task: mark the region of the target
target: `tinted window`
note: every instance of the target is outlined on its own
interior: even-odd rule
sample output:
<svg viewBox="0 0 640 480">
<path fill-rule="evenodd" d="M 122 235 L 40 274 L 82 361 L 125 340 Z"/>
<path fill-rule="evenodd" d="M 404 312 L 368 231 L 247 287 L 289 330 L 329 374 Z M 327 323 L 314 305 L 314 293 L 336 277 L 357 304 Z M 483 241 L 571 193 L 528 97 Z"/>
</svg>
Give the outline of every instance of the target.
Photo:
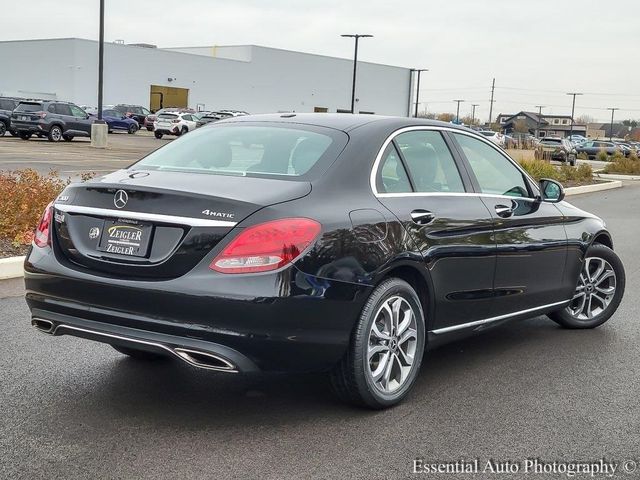
<svg viewBox="0 0 640 480">
<path fill-rule="evenodd" d="M 15 102 L 12 100 L 4 99 L 0 99 L 0 109 L 5 110 L 13 110 L 15 107 Z"/>
<path fill-rule="evenodd" d="M 114 109 L 115 110 L 123 114 L 127 113 L 128 111 L 128 110 L 127 106 L 119 105 L 117 106 L 115 106 Z"/>
<path fill-rule="evenodd" d="M 412 131 L 398 135 L 395 140 L 403 156 L 416 192 L 465 192 L 464 186 L 460 175 L 453 158 L 440 132 L 439 131 Z"/>
<path fill-rule="evenodd" d="M 523 174 L 503 155 L 493 147 L 480 140 L 461 134 L 454 134 L 466 157 L 479 184 L 482 193 L 523 197 L 529 197 L 528 187 Z"/>
<path fill-rule="evenodd" d="M 541 141 L 544 144 L 550 144 L 548 145 L 554 144 L 558 145 L 562 143 L 562 140 L 560 139 L 555 139 L 547 138 Z"/>
<path fill-rule="evenodd" d="M 198 130 L 180 138 L 152 153 L 136 164 L 135 168 L 153 168 L 178 171 L 186 171 L 243 176 L 284 176 L 293 177 L 303 175 L 318 162 L 333 162 L 346 143 L 346 135 L 335 130 L 297 126 L 293 128 L 287 126 L 271 125 L 218 125 Z"/>
<path fill-rule="evenodd" d="M 50 104 L 47 109 L 49 111 L 47 112 L 56 113 L 55 104 Z"/>
<path fill-rule="evenodd" d="M 40 103 L 23 103 L 25 102 L 21 103 L 16 107 L 15 111 L 22 112 L 35 112 L 42 111 L 44 106 Z"/>
<path fill-rule="evenodd" d="M 118 119 L 121 115 L 121 114 L 114 110 L 104 110 L 103 112 L 103 116 L 118 117 Z"/>
<path fill-rule="evenodd" d="M 56 103 L 55 108 L 57 114 L 71 116 L 72 114 L 69 105 L 63 104 L 57 104 Z"/>
<path fill-rule="evenodd" d="M 380 165 L 376 181 L 378 193 L 400 193 L 413 192 L 406 172 L 393 143 L 390 143 L 384 153 Z"/>
<path fill-rule="evenodd" d="M 141 113 L 144 115 L 149 115 L 150 113 L 150 111 L 143 107 L 141 107 Z"/>
</svg>

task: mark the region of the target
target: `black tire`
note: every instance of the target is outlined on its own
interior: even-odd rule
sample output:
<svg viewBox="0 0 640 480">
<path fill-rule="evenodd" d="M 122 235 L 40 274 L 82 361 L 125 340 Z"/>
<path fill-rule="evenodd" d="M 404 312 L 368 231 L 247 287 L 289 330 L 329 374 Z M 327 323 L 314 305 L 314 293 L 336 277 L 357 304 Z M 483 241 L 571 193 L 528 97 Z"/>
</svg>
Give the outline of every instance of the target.
<svg viewBox="0 0 640 480">
<path fill-rule="evenodd" d="M 53 125 L 50 129 L 47 136 L 48 140 L 52 142 L 58 142 L 63 139 L 63 128 L 58 125 Z"/>
<path fill-rule="evenodd" d="M 156 131 L 154 134 L 155 138 L 158 139 L 162 139 L 163 135 L 162 133 Z"/>
<path fill-rule="evenodd" d="M 578 329 L 588 329 L 597 327 L 605 323 L 616 311 L 623 297 L 625 288 L 626 280 L 624 267 L 621 261 L 615 252 L 606 246 L 601 244 L 593 244 L 587 251 L 585 258 L 595 258 L 604 260 L 611 266 L 615 275 L 615 290 L 607 306 L 597 314 L 590 318 L 582 319 L 571 313 L 570 308 L 579 302 L 579 299 L 574 300 L 570 306 L 548 314 L 549 318 L 565 328 Z M 576 292 L 581 285 L 581 281 L 578 279 Z M 597 303 L 602 304 L 599 300 Z"/>
<path fill-rule="evenodd" d="M 568 156 L 568 162 L 570 166 L 576 166 L 576 156 L 572 154 Z"/>
<path fill-rule="evenodd" d="M 5 135 L 5 134 L 8 129 L 7 124 L 3 122 L 0 121 L 0 137 Z"/>
<path fill-rule="evenodd" d="M 154 130 L 153 126 L 148 126 L 146 127 L 147 131 L 152 132 Z"/>
<path fill-rule="evenodd" d="M 132 124 L 132 125 L 129 126 L 128 131 L 127 129 L 128 134 L 135 134 L 137 132 L 138 128 L 137 126 Z"/>
<path fill-rule="evenodd" d="M 166 356 L 160 354 L 137 349 L 130 347 L 125 347 L 118 345 L 111 345 L 115 350 L 121 353 L 137 360 L 152 361 L 159 360 L 163 360 L 167 358 Z"/>
<path fill-rule="evenodd" d="M 421 365 L 425 343 L 425 327 L 424 316 L 419 297 L 413 288 L 406 281 L 396 278 L 389 278 L 376 287 L 364 306 L 351 337 L 350 345 L 342 360 L 335 366 L 330 375 L 332 387 L 341 400 L 356 405 L 376 409 L 388 408 L 402 401 L 407 395 L 415 382 Z M 414 359 L 411 368 L 404 381 L 398 389 L 392 393 L 383 392 L 375 384 L 370 372 L 371 367 L 367 353 L 370 345 L 372 325 L 384 303 L 394 297 L 400 297 L 410 306 L 415 315 L 416 333 Z"/>
<path fill-rule="evenodd" d="M 184 135 L 188 133 L 189 131 L 187 127 L 185 126 L 183 126 L 180 132 L 180 135 Z"/>
<path fill-rule="evenodd" d="M 24 140 L 29 140 L 31 137 L 32 135 L 33 134 L 24 132 L 26 133 L 19 132 L 18 134 L 21 139 Z"/>
</svg>

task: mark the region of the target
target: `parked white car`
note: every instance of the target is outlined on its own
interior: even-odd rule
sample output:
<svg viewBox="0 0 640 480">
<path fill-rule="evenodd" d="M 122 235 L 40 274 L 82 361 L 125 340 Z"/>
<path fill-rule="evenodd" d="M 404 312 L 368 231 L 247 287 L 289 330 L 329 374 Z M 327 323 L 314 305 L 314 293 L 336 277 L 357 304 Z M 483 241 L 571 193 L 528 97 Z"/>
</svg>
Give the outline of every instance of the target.
<svg viewBox="0 0 640 480">
<path fill-rule="evenodd" d="M 154 134 L 157 139 L 161 139 L 165 135 L 172 135 L 179 136 L 196 129 L 197 118 L 196 114 L 185 112 L 166 112 L 158 115 L 154 123 Z"/>
<path fill-rule="evenodd" d="M 505 147 L 505 136 L 499 132 L 491 131 L 481 131 L 477 133 L 479 133 L 497 145 L 501 147 Z"/>
</svg>

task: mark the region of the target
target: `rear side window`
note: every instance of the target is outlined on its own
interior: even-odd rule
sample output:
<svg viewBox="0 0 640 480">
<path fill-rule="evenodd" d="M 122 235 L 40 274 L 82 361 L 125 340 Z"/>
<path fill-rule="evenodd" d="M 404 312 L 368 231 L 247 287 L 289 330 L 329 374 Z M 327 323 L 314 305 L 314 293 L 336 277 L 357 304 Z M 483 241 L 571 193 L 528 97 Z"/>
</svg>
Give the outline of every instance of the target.
<svg viewBox="0 0 640 480">
<path fill-rule="evenodd" d="M 40 103 L 28 103 L 22 102 L 16 107 L 15 111 L 22 112 L 38 112 L 43 110 L 43 105 Z"/>
<path fill-rule="evenodd" d="M 196 130 L 153 152 L 136 164 L 133 168 L 142 169 L 152 168 L 161 170 L 184 171 L 241 176 L 268 176 L 293 178 L 307 174 L 318 162 L 327 165 L 335 160 L 346 144 L 347 135 L 337 130 L 298 125 L 293 126 L 266 124 L 260 125 L 244 123 L 238 124 L 215 125 L 210 128 Z"/>
<path fill-rule="evenodd" d="M 463 182 L 454 160 L 440 132 L 431 130 L 418 130 L 400 134 L 395 138 L 395 142 L 399 146 L 415 190 L 417 192 L 465 192 Z"/>
<path fill-rule="evenodd" d="M 56 104 L 55 109 L 57 114 L 62 115 L 71 116 L 72 114 L 69 105 L 63 104 Z"/>
<path fill-rule="evenodd" d="M 377 177 L 377 190 L 381 193 L 402 193 L 413 192 L 405 169 L 401 161 L 394 144 L 390 143 L 387 147 L 384 153 L 380 164 L 380 168 Z"/>
<path fill-rule="evenodd" d="M 12 100 L 4 99 L 0 99 L 0 109 L 5 110 L 14 110 L 15 106 L 15 102 Z"/>
<path fill-rule="evenodd" d="M 521 171 L 493 147 L 482 141 L 466 135 L 455 133 L 455 137 L 462 149 L 480 186 L 481 192 L 487 194 L 521 197 L 529 197 L 529 190 L 524 176 Z"/>
</svg>

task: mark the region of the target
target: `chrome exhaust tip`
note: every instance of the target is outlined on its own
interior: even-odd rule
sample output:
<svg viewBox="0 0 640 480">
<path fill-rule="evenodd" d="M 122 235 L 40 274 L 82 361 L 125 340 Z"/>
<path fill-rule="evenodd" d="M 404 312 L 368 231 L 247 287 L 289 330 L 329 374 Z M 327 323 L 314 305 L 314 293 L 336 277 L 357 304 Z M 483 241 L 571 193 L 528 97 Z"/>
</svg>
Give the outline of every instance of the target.
<svg viewBox="0 0 640 480">
<path fill-rule="evenodd" d="M 178 357 L 187 363 L 196 367 L 232 373 L 237 373 L 238 371 L 236 366 L 228 360 L 213 354 L 206 352 L 204 352 L 177 347 L 172 350 Z"/>
<path fill-rule="evenodd" d="M 43 333 L 52 334 L 55 326 L 53 322 L 49 320 L 37 318 L 32 318 L 32 326 Z"/>
</svg>

